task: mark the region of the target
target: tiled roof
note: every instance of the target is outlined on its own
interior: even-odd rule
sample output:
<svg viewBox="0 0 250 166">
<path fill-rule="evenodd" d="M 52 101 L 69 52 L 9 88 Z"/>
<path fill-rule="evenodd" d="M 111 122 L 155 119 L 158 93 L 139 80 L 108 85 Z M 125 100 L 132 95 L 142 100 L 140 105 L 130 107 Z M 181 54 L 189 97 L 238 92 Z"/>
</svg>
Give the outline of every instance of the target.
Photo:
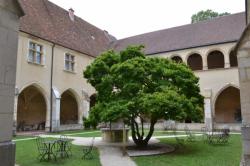
<svg viewBox="0 0 250 166">
<path fill-rule="evenodd" d="M 113 48 L 116 50 L 120 50 L 125 48 L 129 45 L 145 45 L 145 54 L 153 54 L 173 51 L 196 47 L 209 45 L 222 43 L 229 42 L 234 42 L 238 40 L 246 26 L 245 13 L 239 13 L 217 18 L 208 21 L 198 22 L 200 23 L 191 24 L 153 32 L 143 34 L 119 40 L 113 44 Z"/>
<path fill-rule="evenodd" d="M 68 48 L 93 56 L 95 56 L 109 48 L 111 41 L 115 39 L 105 31 L 101 30 L 87 22 L 76 16 L 75 17 L 74 21 L 71 20 L 67 11 L 47 0 L 19 0 L 20 3 L 25 13 L 25 16 L 21 18 L 20 27 L 20 31 L 30 34 Z"/>
</svg>

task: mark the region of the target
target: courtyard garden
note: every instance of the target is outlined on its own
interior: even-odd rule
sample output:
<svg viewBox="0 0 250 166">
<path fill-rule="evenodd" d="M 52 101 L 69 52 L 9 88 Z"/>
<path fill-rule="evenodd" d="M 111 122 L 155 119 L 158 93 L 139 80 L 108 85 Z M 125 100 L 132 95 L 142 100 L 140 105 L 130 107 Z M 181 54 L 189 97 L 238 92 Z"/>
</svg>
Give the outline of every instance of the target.
<svg viewBox="0 0 250 166">
<path fill-rule="evenodd" d="M 161 143 L 177 147 L 175 151 L 170 153 L 166 154 L 152 156 L 134 157 L 130 158 L 139 166 L 165 166 L 166 164 L 170 166 L 181 166 L 185 165 L 190 166 L 196 165 L 203 166 L 236 166 L 240 162 L 241 154 L 241 138 L 240 134 L 233 134 L 231 135 L 227 144 L 212 144 L 204 143 L 201 136 L 196 136 L 195 141 L 193 142 L 185 141 L 184 146 L 178 147 L 175 138 L 163 138 L 167 136 L 172 136 L 171 132 L 167 131 L 156 130 L 154 136 L 163 137 L 159 139 Z M 73 155 L 68 158 L 63 159 L 40 162 L 37 156 L 38 154 L 35 139 L 35 137 L 23 137 L 19 136 L 14 139 L 16 142 L 17 149 L 16 154 L 16 163 L 22 166 L 51 166 L 55 165 L 72 166 L 76 166 L 80 165 L 87 166 L 97 166 L 101 165 L 100 157 L 100 153 L 98 149 L 94 148 L 92 152 L 94 159 L 88 160 L 81 159 L 83 155 L 82 150 L 84 146 L 72 145 L 72 153 Z M 58 133 L 73 136 L 71 137 L 79 136 L 88 138 L 90 137 L 94 137 L 98 138 L 101 134 L 99 130 L 86 131 L 74 131 Z M 179 134 L 183 135 L 185 132 L 180 132 Z M 182 137 L 182 139 L 186 139 L 186 137 Z M 52 140 L 55 138 L 47 138 Z M 50 135 L 52 136 L 56 134 Z"/>
<path fill-rule="evenodd" d="M 174 166 L 181 166 L 185 165 L 190 166 L 196 165 L 203 166 L 236 166 L 240 162 L 241 154 L 241 138 L 239 133 L 235 133 L 231 134 L 229 128 L 211 130 L 207 127 L 202 127 L 201 132 L 190 131 L 187 125 L 184 131 L 177 131 L 176 125 L 165 126 L 167 130 L 160 130 L 155 128 L 156 124 L 159 120 L 167 120 L 171 119 L 171 121 L 201 123 L 203 118 L 204 97 L 200 93 L 199 84 L 199 80 L 189 68 L 184 63 L 177 63 L 167 59 L 159 58 L 146 58 L 142 50 L 144 46 L 129 47 L 118 53 L 112 51 L 108 51 L 99 56 L 88 66 L 84 72 L 84 76 L 87 80 L 97 91 L 96 102 L 91 109 L 88 118 L 84 118 L 84 126 L 88 126 L 94 128 L 99 124 L 103 125 L 101 130 L 85 130 L 45 133 L 40 136 L 18 136 L 14 139 L 17 146 L 16 159 L 16 163 L 22 166 L 50 166 L 54 165 L 73 166 L 83 165 L 90 166 L 102 165 L 105 166 L 161 166 L 165 165 Z M 85 159 L 85 155 L 90 155 L 91 157 Z M 130 129 L 129 133 L 125 134 L 128 129 Z"/>
</svg>

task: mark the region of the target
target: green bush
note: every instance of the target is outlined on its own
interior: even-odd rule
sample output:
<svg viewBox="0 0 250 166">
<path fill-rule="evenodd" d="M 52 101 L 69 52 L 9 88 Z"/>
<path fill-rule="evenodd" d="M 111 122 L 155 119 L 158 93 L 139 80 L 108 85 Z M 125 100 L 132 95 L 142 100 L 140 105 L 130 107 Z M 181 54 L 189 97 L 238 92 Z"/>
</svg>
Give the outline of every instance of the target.
<svg viewBox="0 0 250 166">
<path fill-rule="evenodd" d="M 96 129 L 97 125 L 97 122 L 93 121 L 90 121 L 92 120 L 85 118 L 87 117 L 83 117 L 83 124 L 85 129 L 92 129 L 90 128 L 95 129 Z"/>
</svg>

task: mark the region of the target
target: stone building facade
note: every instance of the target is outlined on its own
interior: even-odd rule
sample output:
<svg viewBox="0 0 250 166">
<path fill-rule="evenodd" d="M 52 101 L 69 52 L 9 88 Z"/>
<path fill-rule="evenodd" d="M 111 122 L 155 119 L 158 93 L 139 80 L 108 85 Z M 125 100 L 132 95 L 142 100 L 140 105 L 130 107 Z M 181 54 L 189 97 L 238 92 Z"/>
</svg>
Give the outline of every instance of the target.
<svg viewBox="0 0 250 166">
<path fill-rule="evenodd" d="M 200 78 L 199 82 L 201 93 L 205 98 L 204 113 L 204 120 L 205 124 L 190 124 L 189 127 L 196 130 L 200 130 L 205 125 L 210 128 L 217 128 L 230 127 L 231 130 L 240 131 L 241 123 L 241 107 L 240 102 L 239 79 L 237 57 L 234 48 L 246 25 L 245 18 L 245 13 L 239 13 L 223 17 L 216 18 L 212 20 L 163 30 L 131 37 L 117 41 L 113 46 L 115 49 L 120 50 L 124 48 L 128 45 L 136 45 L 141 44 L 145 45 L 145 53 L 150 57 L 160 57 L 169 58 L 177 62 L 182 62 L 188 65 L 194 72 L 196 76 Z M 181 128 L 188 124 L 177 124 Z"/>
<path fill-rule="evenodd" d="M 205 97 L 204 113 L 205 115 L 204 122 L 209 127 L 221 127 L 228 125 L 234 130 L 240 130 L 240 109 L 241 111 L 239 92 L 238 66 L 236 55 L 233 50 L 245 27 L 245 13 L 234 14 L 199 23 L 187 25 L 144 34 L 119 40 L 116 40 L 113 36 L 102 30 L 88 23 L 75 15 L 73 9 L 67 11 L 46 0 L 19 0 L 26 14 L 21 20 L 21 26 L 19 32 L 19 38 L 15 102 L 14 117 L 15 124 L 14 128 L 19 131 L 30 130 L 56 130 L 77 129 L 82 128 L 82 117 L 88 115 L 91 99 L 95 95 L 95 90 L 86 81 L 83 77 L 83 71 L 94 59 L 98 55 L 103 51 L 110 49 L 114 49 L 118 51 L 130 45 L 145 45 L 145 54 L 151 57 L 158 56 L 172 59 L 178 62 L 181 61 L 189 65 L 200 79 L 200 84 L 201 92 Z"/>
</svg>

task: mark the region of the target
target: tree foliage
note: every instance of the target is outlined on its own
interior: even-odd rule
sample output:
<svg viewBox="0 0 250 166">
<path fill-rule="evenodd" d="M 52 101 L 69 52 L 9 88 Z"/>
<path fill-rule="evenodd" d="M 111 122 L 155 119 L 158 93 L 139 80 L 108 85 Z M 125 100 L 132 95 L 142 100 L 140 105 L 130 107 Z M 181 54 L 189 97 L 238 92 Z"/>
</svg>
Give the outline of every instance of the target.
<svg viewBox="0 0 250 166">
<path fill-rule="evenodd" d="M 192 14 L 191 21 L 192 19 L 191 23 L 196 23 L 202 21 L 209 20 L 217 17 L 226 15 L 230 15 L 230 13 L 224 12 L 225 13 L 220 13 L 213 11 L 209 9 L 207 10 L 203 11 L 205 10 L 200 11 L 197 13 L 193 15 Z"/>
<path fill-rule="evenodd" d="M 142 51 L 142 46 L 137 47 L 129 47 L 121 52 L 117 53 L 112 50 L 105 52 L 96 58 L 91 65 L 88 66 L 84 72 L 84 76 L 88 81 L 97 90 L 97 103 L 91 110 L 89 118 L 95 121 L 102 122 L 114 122 L 122 118 L 127 124 L 131 126 L 132 133 L 132 137 L 135 143 L 140 146 L 146 146 L 154 131 L 154 126 L 158 119 L 170 119 L 180 121 L 187 119 L 198 122 L 203 118 L 203 98 L 200 94 L 200 90 L 198 84 L 198 79 L 188 67 L 184 64 L 179 64 L 165 58 L 146 58 Z M 150 123 L 150 131 L 146 134 L 145 134 L 143 125 L 145 121 L 146 118 Z M 139 124 L 137 119 L 140 119 L 140 127 Z"/>
</svg>

